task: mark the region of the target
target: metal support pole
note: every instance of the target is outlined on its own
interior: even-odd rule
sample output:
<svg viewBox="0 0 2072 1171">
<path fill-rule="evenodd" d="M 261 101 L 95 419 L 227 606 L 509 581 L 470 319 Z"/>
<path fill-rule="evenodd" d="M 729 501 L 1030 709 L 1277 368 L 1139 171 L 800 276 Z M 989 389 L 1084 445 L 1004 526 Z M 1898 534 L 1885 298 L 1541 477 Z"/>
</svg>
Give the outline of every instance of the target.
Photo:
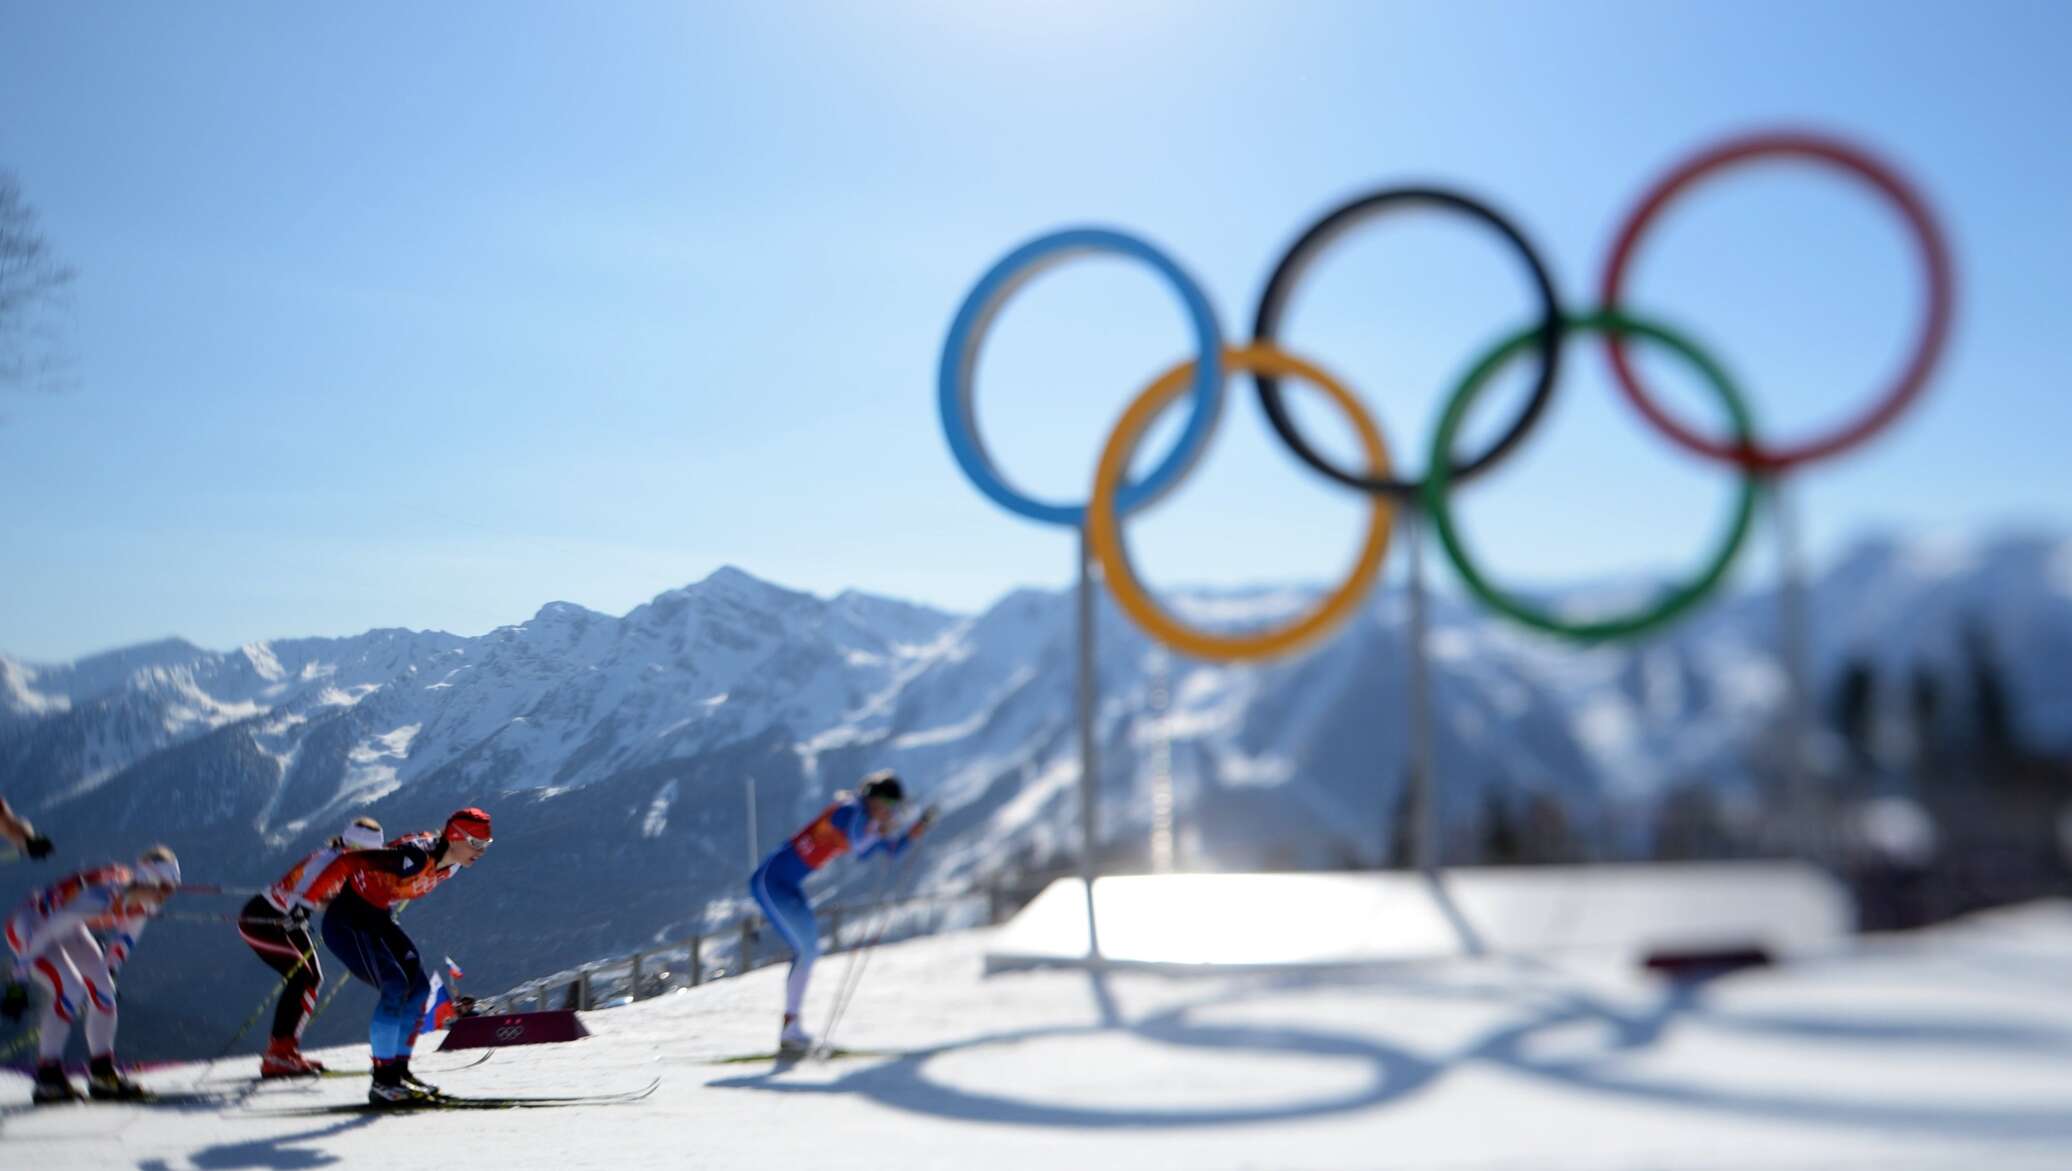
<svg viewBox="0 0 2072 1171">
<path fill-rule="evenodd" d="M 1147 706 L 1154 740 L 1150 753 L 1151 769 L 1150 786 L 1152 802 L 1150 860 L 1153 873 L 1169 874 L 1176 868 L 1176 798 L 1173 774 L 1170 730 L 1170 655 L 1161 647 L 1151 651 L 1151 677 Z"/>
<path fill-rule="evenodd" d="M 740 922 L 740 949 L 737 957 L 736 974 L 744 974 L 752 968 L 752 953 L 755 915 L 745 915 Z"/>
<path fill-rule="evenodd" d="M 643 972 L 642 953 L 636 952 L 632 957 L 631 961 L 629 1001 L 636 1002 L 641 999 L 641 989 Z"/>
<path fill-rule="evenodd" d="M 1085 892 L 1089 959 L 1099 960 L 1100 950 L 1096 921 L 1094 887 L 1098 869 L 1096 854 L 1098 849 L 1096 728 L 1095 589 L 1094 557 L 1087 529 L 1081 527 L 1078 555 L 1077 640 L 1080 763 L 1081 875 Z"/>
<path fill-rule="evenodd" d="M 1803 856 L 1817 858 L 1820 854 L 1821 828 L 1813 783 L 1811 760 L 1812 721 L 1810 709 L 1812 690 L 1807 604 L 1807 575 L 1799 516 L 1781 474 L 1774 474 L 1765 481 L 1779 539 L 1780 576 L 1779 601 L 1779 641 L 1787 685 L 1784 731 L 1785 802 L 1792 823 L 1797 829 L 1795 846 Z"/>
<path fill-rule="evenodd" d="M 1442 863 L 1442 826 L 1433 766 L 1428 634 L 1428 612 L 1425 575 L 1423 518 L 1414 504 L 1403 506 L 1398 514 L 1409 549 L 1409 721 L 1411 747 L 1408 774 L 1415 820 L 1414 861 L 1416 868 L 1428 875 L 1436 875 Z"/>
<path fill-rule="evenodd" d="M 690 937 L 688 948 L 688 963 L 691 986 L 699 986 L 702 982 L 702 936 L 695 934 Z"/>
</svg>

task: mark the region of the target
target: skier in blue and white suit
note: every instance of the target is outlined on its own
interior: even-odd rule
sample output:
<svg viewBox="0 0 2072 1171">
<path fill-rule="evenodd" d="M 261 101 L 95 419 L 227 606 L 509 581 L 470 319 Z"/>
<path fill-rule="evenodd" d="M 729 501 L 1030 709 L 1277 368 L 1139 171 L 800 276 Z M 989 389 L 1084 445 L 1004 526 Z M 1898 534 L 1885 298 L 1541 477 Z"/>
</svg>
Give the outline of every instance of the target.
<svg viewBox="0 0 2072 1171">
<path fill-rule="evenodd" d="M 807 825 L 761 863 L 750 878 L 750 890 L 767 919 L 794 954 L 787 983 L 780 1049 L 801 1052 L 813 1044 L 799 1022 L 802 1001 L 819 948 L 818 927 L 802 884 L 812 873 L 847 852 L 863 858 L 879 853 L 896 858 L 929 827 L 933 813 L 925 813 L 902 834 L 892 833 L 892 821 L 904 796 L 899 779 L 887 770 L 866 776 L 857 794 L 842 793 Z"/>
</svg>

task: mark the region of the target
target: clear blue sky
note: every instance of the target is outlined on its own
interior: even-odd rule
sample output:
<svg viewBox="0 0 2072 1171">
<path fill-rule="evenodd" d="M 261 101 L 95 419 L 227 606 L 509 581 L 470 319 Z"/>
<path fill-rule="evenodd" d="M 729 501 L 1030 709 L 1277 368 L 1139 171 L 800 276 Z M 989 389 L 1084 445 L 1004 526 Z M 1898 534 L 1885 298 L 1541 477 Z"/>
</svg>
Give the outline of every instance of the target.
<svg viewBox="0 0 2072 1171">
<path fill-rule="evenodd" d="M 728 563 L 819 593 L 853 586 L 965 609 L 1070 574 L 1072 538 L 1000 513 L 963 481 L 934 418 L 932 372 L 947 319 L 975 277 L 1011 244 L 1064 222 L 1112 222 L 1153 236 L 1203 279 L 1233 336 L 1243 333 L 1271 260 L 1311 216 L 1365 186 L 1403 179 L 1450 179 L 1505 205 L 1539 240 L 1570 303 L 1587 305 L 1609 237 L 1644 182 L 1725 131 L 1787 123 L 1859 136 L 1924 185 L 1949 227 L 1963 283 L 1956 341 L 1929 399 L 1874 449 L 1809 473 L 1801 494 L 1817 550 L 1866 531 L 2070 528 L 2072 177 L 2067 5 L 1235 4 L 521 4 L 0 4 L 0 164 L 15 171 L 80 278 L 67 326 L 80 377 L 71 393 L 0 398 L 0 650 L 42 660 L 173 633 L 210 645 L 399 625 L 477 633 L 562 598 L 614 613 Z M 1920 298 L 1905 239 L 1879 203 L 1822 173 L 1780 166 L 1705 188 L 1651 239 L 1632 304 L 1691 328 L 1747 383 L 1767 432 L 1788 437 L 1846 414 L 1897 366 Z M 1540 582 L 1675 567 L 1706 545 L 1732 476 L 1679 458 L 1628 415 L 1589 345 L 1577 345 L 1557 409 L 1520 458 L 1461 502 L 1495 573 Z M 1507 254 L 1446 220 L 1411 219 L 1349 239 L 1297 298 L 1289 340 L 1359 388 L 1403 463 L 1417 468 L 1443 388 L 1484 343 L 1523 322 L 1531 304 Z M 1105 429 L 1130 395 L 1189 346 L 1177 308 L 1148 275 L 1095 262 L 1038 281 L 1005 315 L 981 366 L 983 426 L 1013 476 L 1050 498 L 1082 497 Z M 1351 556 L 1361 504 L 1290 461 L 1241 383 L 1214 448 L 1190 487 L 1131 529 L 1154 584 L 1328 579 Z"/>
</svg>

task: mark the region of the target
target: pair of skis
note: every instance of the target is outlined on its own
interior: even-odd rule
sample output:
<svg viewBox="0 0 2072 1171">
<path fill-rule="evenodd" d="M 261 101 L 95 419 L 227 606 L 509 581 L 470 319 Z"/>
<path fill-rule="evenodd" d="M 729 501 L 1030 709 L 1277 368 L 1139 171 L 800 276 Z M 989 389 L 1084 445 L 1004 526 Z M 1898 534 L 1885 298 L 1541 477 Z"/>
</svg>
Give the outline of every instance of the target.
<svg viewBox="0 0 2072 1171">
<path fill-rule="evenodd" d="M 328 1104 L 319 1106 L 249 1107 L 246 1113 L 289 1116 L 302 1115 L 408 1112 L 438 1109 L 509 1109 L 614 1104 L 638 1101 L 652 1095 L 660 1084 L 659 1077 L 632 1091 L 592 1095 L 464 1095 L 432 1090 L 412 1100 L 379 1106 L 365 1101 Z M 285 1078 L 263 1079 L 255 1077 L 241 1081 L 245 1095 L 219 1097 L 226 1106 L 250 1101 L 250 1093 L 262 1086 L 306 1084 L 319 1078 Z M 372 1070 L 363 1069 L 327 1069 L 318 1077 L 324 1079 L 366 1079 Z M 494 1050 L 472 1057 L 463 1064 L 433 1072 L 435 1077 L 477 1067 L 494 1056 Z M 171 1103 L 212 1101 L 205 1092 L 191 1095 L 171 1095 L 159 1099 Z"/>
<path fill-rule="evenodd" d="M 438 1091 L 428 1092 L 403 1101 L 378 1105 L 368 1101 L 341 1103 L 319 1106 L 248 1110 L 247 1113 L 278 1116 L 304 1116 L 350 1114 L 411 1113 L 442 1110 L 492 1110 L 611 1105 L 638 1102 L 652 1095 L 660 1086 L 660 1079 L 656 1078 L 636 1089 L 616 1093 L 558 1096 L 500 1095 L 461 1095 Z"/>
</svg>

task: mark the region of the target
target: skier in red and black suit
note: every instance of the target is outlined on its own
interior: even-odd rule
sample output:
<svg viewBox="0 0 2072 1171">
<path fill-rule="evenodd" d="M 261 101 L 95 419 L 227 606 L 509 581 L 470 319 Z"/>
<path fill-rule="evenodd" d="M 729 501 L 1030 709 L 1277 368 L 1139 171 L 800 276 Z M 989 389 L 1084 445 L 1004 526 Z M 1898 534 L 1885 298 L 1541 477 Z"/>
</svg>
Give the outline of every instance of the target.
<svg viewBox="0 0 2072 1171">
<path fill-rule="evenodd" d="M 423 897 L 458 870 L 473 864 L 492 842 L 489 814 L 472 807 L 452 813 L 441 832 L 410 835 L 393 841 L 384 849 L 353 852 L 333 866 L 341 872 L 337 885 L 320 883 L 311 896 L 330 901 L 321 925 L 324 942 L 353 975 L 381 992 L 370 1026 L 373 1080 L 368 1099 L 375 1106 L 404 1106 L 420 1100 L 433 1089 L 411 1076 L 409 1065 L 430 984 L 414 944 L 394 920 L 395 905 Z"/>
<path fill-rule="evenodd" d="M 323 1066 L 302 1056 L 298 1040 L 314 1010 L 324 974 L 308 926 L 309 917 L 326 906 L 315 894 L 323 888 L 335 893 L 352 871 L 347 861 L 353 851 L 382 848 L 384 841 L 380 823 L 366 816 L 355 820 L 323 848 L 305 857 L 270 888 L 250 900 L 241 911 L 238 928 L 241 937 L 263 961 L 283 976 L 284 982 L 274 1016 L 269 1044 L 261 1063 L 261 1078 L 315 1076 L 323 1072 Z"/>
</svg>

